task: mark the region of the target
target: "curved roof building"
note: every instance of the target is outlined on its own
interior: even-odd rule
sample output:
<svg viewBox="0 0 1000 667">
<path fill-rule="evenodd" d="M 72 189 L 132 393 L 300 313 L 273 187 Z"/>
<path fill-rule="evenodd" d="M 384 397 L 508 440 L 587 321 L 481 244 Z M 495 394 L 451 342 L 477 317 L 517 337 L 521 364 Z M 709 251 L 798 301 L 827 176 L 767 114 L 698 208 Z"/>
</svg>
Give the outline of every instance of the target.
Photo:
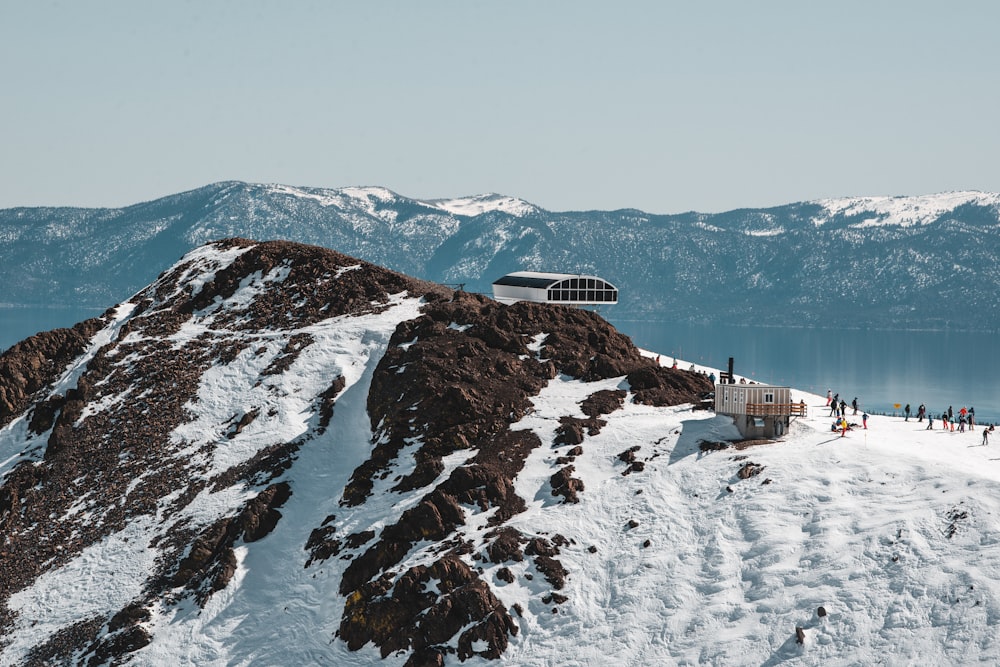
<svg viewBox="0 0 1000 667">
<path fill-rule="evenodd" d="M 616 304 L 618 300 L 618 288 L 600 277 L 589 275 L 523 271 L 507 274 L 492 283 L 494 299 L 502 303 L 509 304 L 519 301 L 527 301 L 573 305 L 601 305 Z"/>
</svg>

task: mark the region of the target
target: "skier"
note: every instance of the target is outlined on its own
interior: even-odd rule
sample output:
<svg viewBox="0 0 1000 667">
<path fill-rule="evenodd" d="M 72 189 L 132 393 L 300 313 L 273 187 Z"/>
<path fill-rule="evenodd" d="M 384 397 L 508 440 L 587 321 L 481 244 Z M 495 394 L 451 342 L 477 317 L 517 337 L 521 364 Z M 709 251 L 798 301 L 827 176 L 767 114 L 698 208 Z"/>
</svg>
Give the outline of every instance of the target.
<svg viewBox="0 0 1000 667">
<path fill-rule="evenodd" d="M 867 429 L 867 421 L 869 417 L 869 416 L 866 412 L 862 414 L 863 427 L 866 431 Z"/>
<path fill-rule="evenodd" d="M 907 403 L 904 409 L 905 418 L 904 421 L 908 422 L 911 410 L 910 404 Z"/>
<path fill-rule="evenodd" d="M 974 430 L 974 422 L 975 424 L 974 418 L 975 414 L 974 411 L 974 407 L 970 406 L 968 414 L 968 421 L 970 428 L 970 430 Z"/>
<path fill-rule="evenodd" d="M 918 423 L 921 423 L 923 419 L 926 414 L 926 409 L 924 404 L 921 404 L 918 408 L 917 414 L 918 418 Z"/>
<path fill-rule="evenodd" d="M 826 394 L 826 405 L 829 406 L 831 402 L 832 396 L 831 389 L 828 389 L 827 393 Z"/>
<path fill-rule="evenodd" d="M 928 413 L 927 415 L 927 419 L 928 423 L 926 429 L 924 430 L 933 430 L 933 417 L 932 413 Z"/>
<path fill-rule="evenodd" d="M 985 428 L 984 427 L 983 432 L 982 445 L 985 446 L 988 444 L 988 437 L 992 429 L 992 425 L 989 429 Z"/>
<path fill-rule="evenodd" d="M 856 396 L 852 401 L 853 413 L 853 415 L 857 415 L 858 409 L 858 400 Z"/>
</svg>

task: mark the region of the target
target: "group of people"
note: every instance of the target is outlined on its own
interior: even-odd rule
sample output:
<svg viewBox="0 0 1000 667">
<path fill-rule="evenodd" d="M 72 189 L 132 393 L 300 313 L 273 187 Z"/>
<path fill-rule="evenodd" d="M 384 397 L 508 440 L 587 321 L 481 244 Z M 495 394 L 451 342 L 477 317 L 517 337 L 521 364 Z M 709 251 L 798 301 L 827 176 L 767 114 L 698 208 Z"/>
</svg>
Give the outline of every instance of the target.
<svg viewBox="0 0 1000 667">
<path fill-rule="evenodd" d="M 940 415 L 941 422 L 944 429 L 954 431 L 956 423 L 959 425 L 959 432 L 965 432 L 967 424 L 970 431 L 974 430 L 975 422 L 975 411 L 974 407 L 966 408 L 964 406 L 958 411 L 957 417 L 951 405 L 947 410 Z M 934 415 L 928 412 L 925 406 L 922 403 L 918 408 L 916 415 L 919 424 L 925 416 L 928 420 L 928 424 L 925 430 L 933 430 Z M 909 403 L 904 407 L 905 422 L 909 419 L 911 412 Z"/>
<path fill-rule="evenodd" d="M 969 431 L 974 431 L 976 423 L 974 407 L 965 408 L 964 406 L 956 413 L 950 405 L 947 410 L 940 415 L 943 430 L 954 432 L 957 424 L 959 432 L 965 432 L 967 426 Z M 928 422 L 925 430 L 933 430 L 934 415 L 926 410 L 922 403 L 918 408 L 917 412 L 918 424 L 926 416 Z M 983 426 L 983 445 L 988 444 L 988 438 L 996 428 L 992 424 L 987 427 Z M 908 403 L 903 411 L 908 422 L 910 412 L 910 407 Z"/>
<path fill-rule="evenodd" d="M 841 431 L 841 437 L 845 436 L 847 431 L 852 427 L 846 419 L 848 403 L 840 397 L 839 393 L 835 394 L 828 390 L 827 395 L 827 406 L 830 407 L 830 416 L 837 417 L 831 428 L 832 431 Z M 859 409 L 858 398 L 854 397 L 851 403 L 851 407 L 853 410 L 853 416 L 857 416 Z M 862 411 L 862 424 L 864 429 L 867 429 L 867 421 L 869 416 L 866 412 Z"/>
</svg>

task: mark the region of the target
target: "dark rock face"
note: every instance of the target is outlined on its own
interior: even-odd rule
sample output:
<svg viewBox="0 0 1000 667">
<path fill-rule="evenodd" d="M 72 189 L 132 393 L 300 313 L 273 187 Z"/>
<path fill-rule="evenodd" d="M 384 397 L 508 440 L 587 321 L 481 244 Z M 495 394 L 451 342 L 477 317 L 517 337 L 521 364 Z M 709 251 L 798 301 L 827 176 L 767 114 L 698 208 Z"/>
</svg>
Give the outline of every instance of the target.
<svg viewBox="0 0 1000 667">
<path fill-rule="evenodd" d="M 575 503 L 579 502 L 578 493 L 584 491 L 584 484 L 581 480 L 571 477 L 575 469 L 573 465 L 567 465 L 552 476 L 550 480 L 553 495 L 564 497 L 566 503 Z"/>
<path fill-rule="evenodd" d="M 253 429 L 275 409 L 251 404 L 217 423 L 217 439 L 194 446 L 171 434 L 192 420 L 203 374 L 249 354 L 262 359 L 258 385 L 286 372 L 301 353 L 315 343 L 313 336 L 297 330 L 329 318 L 381 312 L 394 294 L 433 295 L 447 291 L 324 249 L 281 242 L 258 244 L 239 238 L 213 244 L 212 252 L 179 264 L 134 298 L 132 311 L 112 311 L 73 328 L 40 334 L 14 346 L 0 356 L 0 426 L 30 410 L 28 447 L 0 484 L 0 530 L 4 538 L 0 568 L 0 638 L 15 619 L 7 609 L 8 597 L 135 520 L 161 521 L 153 544 L 160 552 L 142 596 L 118 612 L 67 627 L 33 649 L 30 662 L 49 665 L 69 659 L 96 664 L 114 662 L 151 641 L 143 625 L 153 602 L 189 596 L 201 603 L 226 586 L 236 569 L 234 545 L 264 539 L 281 520 L 281 508 L 294 491 L 290 482 L 274 480 L 289 468 L 298 449 L 329 424 L 344 378 L 331 377 L 329 388 L 312 399 L 318 417 L 296 441 L 264 444 L 255 453 L 226 468 L 211 468 L 213 451 Z M 254 492 L 250 500 L 205 524 L 176 518 L 202 494 L 233 488 Z M 52 383 L 91 346 L 95 334 L 106 328 L 108 343 L 90 354 L 74 385 L 52 394 Z M 248 301 L 225 305 L 224 301 L 257 276 L 261 286 Z M 272 351 L 250 344 L 261 331 L 284 344 Z M 177 336 L 185 325 L 210 319 L 211 327 L 194 328 L 195 335 Z M 216 258 L 239 252 L 227 265 Z"/>
<path fill-rule="evenodd" d="M 0 355 L 0 426 L 7 424 L 27 408 L 33 395 L 51 384 L 71 361 L 82 354 L 95 333 L 105 325 L 101 318 L 94 318 L 80 323 L 73 327 L 40 333 L 16 344 Z M 51 421 L 52 415 L 58 408 L 50 404 L 40 408 L 41 413 L 33 423 L 32 429 L 42 428 L 41 433 L 48 429 L 42 427 L 46 421 Z"/>
<path fill-rule="evenodd" d="M 522 561 L 526 554 L 553 589 L 561 589 L 569 573 L 558 559 L 558 546 L 544 538 L 527 536 L 502 523 L 525 508 L 525 502 L 514 493 L 514 481 L 532 450 L 542 445 L 531 431 L 510 431 L 510 426 L 531 410 L 531 398 L 559 373 L 589 381 L 638 373 L 653 366 L 627 339 L 594 314 L 581 310 L 527 303 L 504 306 L 475 295 L 456 293 L 452 299 L 430 302 L 421 317 L 400 324 L 373 378 L 368 404 L 376 441 L 370 459 L 355 470 L 340 502 L 348 508 L 365 503 L 408 443 L 418 442 L 413 470 L 399 477 L 389 491 L 399 493 L 428 488 L 418 505 L 382 530 L 376 541 L 350 561 L 339 587 L 348 600 L 339 634 L 355 649 L 371 641 L 386 655 L 397 650 L 411 650 L 411 661 L 438 660 L 435 645 L 451 640 L 460 626 L 473 624 L 457 641 L 459 659 L 469 658 L 473 639 L 485 640 L 488 648 L 479 655 L 498 657 L 517 628 L 504 606 L 489 595 L 490 585 L 474 570 L 457 567 L 457 555 L 480 547 L 452 537 L 466 522 L 466 507 L 493 512 L 488 523 L 498 526 L 484 541 L 484 557 L 494 563 Z M 447 562 L 462 572 L 460 589 L 443 591 L 439 599 L 417 593 L 410 580 L 423 581 L 427 573 L 413 570 L 394 576 L 391 571 L 416 543 L 426 540 L 452 544 L 435 564 Z M 579 444 L 607 423 L 597 417 L 621 408 L 626 392 L 605 390 L 594 393 L 580 405 L 587 418 L 564 416 L 554 445 L 572 444 L 572 457 L 584 454 Z M 568 465 L 553 475 L 552 488 L 569 502 L 576 502 L 584 486 Z M 460 609 L 460 624 L 426 626 L 440 617 L 434 604 Z M 650 396 L 650 401 L 688 395 L 676 387 L 687 388 L 679 374 L 668 390 Z M 442 458 L 461 449 L 473 453 L 466 463 L 448 471 Z M 527 346 L 543 334 L 545 339 L 539 354 L 532 353 Z M 514 580 L 509 568 L 496 576 L 502 581 Z M 473 604 L 456 591 L 474 591 Z M 320 558 L 321 542 L 312 550 L 313 563 Z"/>
<path fill-rule="evenodd" d="M 318 569 L 336 557 L 336 585 L 345 605 L 337 635 L 353 650 L 372 643 L 384 657 L 404 651 L 408 665 L 442 665 L 446 659 L 499 658 L 520 627 L 493 588 L 532 578 L 547 606 L 569 600 L 558 592 L 572 574 L 559 559 L 569 540 L 507 524 L 528 506 L 514 485 L 532 452 L 568 445 L 550 474 L 551 491 L 570 503 L 586 499 L 583 482 L 573 476 L 589 439 L 598 434 L 629 394 L 623 389 L 595 391 L 563 417 L 551 443 L 513 425 L 534 410 L 532 400 L 559 374 L 586 381 L 625 377 L 636 399 L 659 405 L 694 401 L 708 382 L 697 375 L 657 367 L 601 318 L 583 310 L 527 303 L 504 306 L 484 297 L 429 285 L 318 247 L 229 239 L 188 257 L 123 306 L 75 327 L 33 337 L 0 355 L 0 425 L 25 417 L 26 446 L 0 482 L 0 636 L 21 622 L 6 605 L 12 595 L 138 521 L 149 526 L 155 561 L 134 599 L 115 601 L 115 609 L 67 625 L 31 649 L 27 664 L 119 664 L 153 640 L 151 618 L 186 599 L 201 605 L 232 583 L 242 550 L 285 530 L 282 516 L 308 496 L 296 494 L 296 461 L 335 421 L 338 399 L 357 377 L 337 366 L 324 366 L 301 398 L 302 428 L 287 439 L 269 434 L 290 385 L 280 383 L 314 361 L 327 320 L 384 314 L 401 294 L 424 299 L 420 316 L 399 323 L 372 375 L 366 403 L 372 431 L 372 446 L 343 487 L 328 491 L 341 506 L 302 534 L 305 567 Z M 388 497 L 404 499 L 400 511 L 368 524 L 347 521 Z M 205 378 L 227 375 L 215 391 L 235 393 L 239 399 L 211 413 Z M 474 532 L 466 526 L 473 515 L 483 515 Z M 226 498 L 205 511 L 205 497 Z M 379 348 L 396 320 L 380 332 Z M 334 432 L 319 443 L 338 442 Z"/>
<path fill-rule="evenodd" d="M 645 366 L 629 374 L 627 380 L 634 394 L 635 403 L 657 406 L 665 406 L 689 403 L 698 404 L 703 393 L 713 391 L 714 387 L 707 377 L 697 373 L 657 366 Z"/>
</svg>

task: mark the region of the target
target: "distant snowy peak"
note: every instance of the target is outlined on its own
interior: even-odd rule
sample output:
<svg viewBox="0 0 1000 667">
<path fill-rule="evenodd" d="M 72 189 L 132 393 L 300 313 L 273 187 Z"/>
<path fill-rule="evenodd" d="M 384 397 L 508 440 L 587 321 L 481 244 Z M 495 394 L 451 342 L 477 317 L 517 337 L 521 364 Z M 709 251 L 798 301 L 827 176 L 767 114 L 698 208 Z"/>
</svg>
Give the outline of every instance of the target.
<svg viewBox="0 0 1000 667">
<path fill-rule="evenodd" d="M 404 198 L 385 188 L 379 187 L 348 187 L 336 189 L 328 189 L 296 187 L 278 184 L 272 184 L 265 186 L 269 193 L 281 194 L 303 199 L 313 200 L 323 206 L 332 206 L 343 209 L 350 208 L 360 208 L 372 213 L 379 204 L 385 205 Z"/>
<path fill-rule="evenodd" d="M 541 210 L 536 206 L 523 200 L 513 197 L 491 193 L 455 199 L 426 200 L 422 203 L 447 212 L 453 215 L 470 217 L 490 212 L 498 211 L 517 217 L 523 217 Z"/>
<path fill-rule="evenodd" d="M 358 187 L 347 187 L 335 189 L 302 188 L 278 184 L 266 185 L 268 192 L 304 199 L 310 199 L 323 206 L 330 206 L 342 209 L 360 209 L 379 218 L 378 211 L 399 202 L 409 201 L 450 215 L 470 217 L 490 212 L 498 211 L 517 217 L 521 217 L 539 211 L 539 208 L 519 198 L 492 193 L 452 199 L 415 200 L 402 196 L 386 188 L 374 186 Z"/>
<path fill-rule="evenodd" d="M 819 226 L 834 216 L 869 216 L 854 227 L 868 227 L 888 225 L 908 226 L 929 224 L 946 214 L 962 206 L 970 204 L 985 207 L 1000 208 L 1000 194 L 975 191 L 960 191 L 921 196 L 865 197 L 830 199 L 823 199 L 812 202 L 823 207 L 829 213 L 829 218 L 819 218 L 813 221 Z"/>
</svg>

